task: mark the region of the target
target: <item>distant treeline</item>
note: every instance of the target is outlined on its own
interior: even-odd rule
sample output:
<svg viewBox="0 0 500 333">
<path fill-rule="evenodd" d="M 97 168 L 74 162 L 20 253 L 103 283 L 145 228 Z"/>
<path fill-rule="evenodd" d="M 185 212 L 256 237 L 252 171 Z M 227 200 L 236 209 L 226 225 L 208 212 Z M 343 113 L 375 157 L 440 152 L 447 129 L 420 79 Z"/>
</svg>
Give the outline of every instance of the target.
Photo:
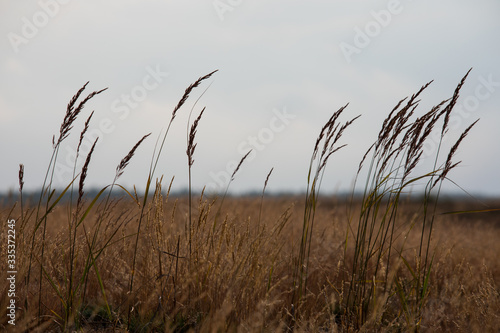
<svg viewBox="0 0 500 333">
<path fill-rule="evenodd" d="M 498 203 L 500 198 L 496 197 L 476 195 L 473 196 L 465 194 L 446 194 L 440 193 L 439 202 L 443 204 L 451 202 L 469 202 L 479 204 L 485 204 Z M 321 193 L 320 200 L 329 200 L 334 199 L 341 202 L 363 199 L 363 192 L 338 192 L 334 193 Z M 298 199 L 304 198 L 306 194 L 302 192 L 280 191 L 273 191 L 268 190 L 263 194 L 267 198 L 278 198 L 276 197 L 290 198 L 294 197 Z M 10 190 L 6 192 L 0 192 L 0 205 L 5 206 L 20 200 L 20 195 L 19 191 Z M 29 204 L 37 204 L 40 197 L 40 190 L 23 191 L 23 202 Z M 243 198 L 262 197 L 262 191 L 255 190 L 235 193 L 229 191 L 226 196 L 236 198 L 240 197 Z M 116 188 L 111 192 L 111 198 L 116 199 L 125 199 L 130 198 L 123 190 Z M 423 195 L 416 192 L 404 194 L 403 198 L 409 201 L 414 201 L 421 202 Z M 180 198 L 188 196 L 188 188 L 185 189 L 172 191 L 168 194 L 170 198 Z M 95 188 L 85 190 L 85 198 L 91 200 L 97 196 L 101 189 Z M 211 193 L 205 192 L 204 196 L 208 197 L 223 196 L 225 193 Z M 69 190 L 61 200 L 64 203 L 69 202 L 71 195 Z M 53 197 L 56 198 L 60 195 L 61 190 L 56 189 Z M 77 190 L 73 192 L 73 200 L 76 202 L 78 195 Z M 107 198 L 109 190 L 101 195 L 101 199 Z M 137 197 L 143 197 L 145 192 L 137 192 Z M 193 197 L 199 197 L 202 192 L 193 193 Z M 163 195 L 167 197 L 167 192 L 163 190 Z M 136 193 L 129 192 L 133 195 Z M 432 197 L 429 201 L 433 201 Z"/>
</svg>

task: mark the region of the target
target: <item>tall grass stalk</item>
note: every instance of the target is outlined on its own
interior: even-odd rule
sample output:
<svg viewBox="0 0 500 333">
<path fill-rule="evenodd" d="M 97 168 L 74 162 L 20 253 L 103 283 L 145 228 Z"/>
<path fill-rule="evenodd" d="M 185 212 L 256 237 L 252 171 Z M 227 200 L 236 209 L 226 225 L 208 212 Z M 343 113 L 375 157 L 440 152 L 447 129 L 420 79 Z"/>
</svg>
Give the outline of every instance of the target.
<svg viewBox="0 0 500 333">
<path fill-rule="evenodd" d="M 193 123 L 190 129 L 190 122 L 193 111 L 198 102 L 205 93 L 210 88 L 211 84 L 209 84 L 196 100 L 193 105 L 191 109 L 188 117 L 187 128 L 186 135 L 187 133 L 187 147 L 186 152 L 188 160 L 188 206 L 189 204 L 188 211 L 189 209 L 188 215 L 189 249 L 189 267 L 191 267 L 192 239 L 192 181 L 191 172 L 192 166 L 194 162 L 193 156 L 196 145 L 194 141 L 197 129 L 198 123 L 206 107 L 204 107 L 197 118 Z"/>
<path fill-rule="evenodd" d="M 71 313 L 73 313 L 74 292 L 74 264 L 76 256 L 76 252 L 77 222 L 77 218 L 81 209 L 83 198 L 83 186 L 86 175 L 86 170 L 84 165 L 85 173 L 82 172 L 80 179 L 79 194 L 76 209 L 73 217 L 73 185 L 71 189 L 68 210 L 68 243 L 70 251 L 69 256 L 69 264 L 68 285 L 66 297 L 66 310 L 65 323 L 68 323 L 70 319 Z M 89 127 L 90 121 L 94 113 L 94 110 L 87 119 L 80 135 L 80 137 L 76 152 L 76 155 L 73 167 L 73 178 L 76 178 L 76 171 L 80 150 L 80 148 L 86 133 Z M 91 153 L 95 148 L 95 142 L 91 149 Z M 89 153 L 88 158 L 92 155 Z"/>
<path fill-rule="evenodd" d="M 257 225 L 257 230 L 259 230 L 260 229 L 262 213 L 263 204 L 265 191 L 270 177 L 274 169 L 274 168 L 275 167 L 271 168 L 265 180 L 261 196 L 261 198 L 259 210 L 259 215 Z"/>
<path fill-rule="evenodd" d="M 203 108 L 199 115 L 195 120 L 192 125 L 188 135 L 187 144 L 187 148 L 186 152 L 188 160 L 188 213 L 188 217 L 189 251 L 189 258 L 191 258 L 192 249 L 192 181 L 191 170 L 194 163 L 194 158 L 193 158 L 197 143 L 195 143 L 195 138 L 197 130 L 198 124 L 206 108 Z"/>
<path fill-rule="evenodd" d="M 408 99 L 401 100 L 385 119 L 377 140 L 366 152 L 359 166 L 356 179 L 359 178 L 364 162 L 371 150 L 372 155 L 367 174 L 357 225 L 350 224 L 346 232 L 346 240 L 345 251 L 347 251 L 350 233 L 354 233 L 352 264 L 346 267 L 350 274 L 344 313 L 347 322 L 352 322 L 354 328 L 359 329 L 369 321 L 379 321 L 384 312 L 385 304 L 392 293 L 393 287 L 403 306 L 407 327 L 418 331 L 425 299 L 428 292 L 430 271 L 432 265 L 431 240 L 435 211 L 429 212 L 427 207 L 432 197 L 438 199 L 440 190 L 434 195 L 433 188 L 438 182 L 442 182 L 450 170 L 459 163 L 452 164 L 451 159 L 458 146 L 472 126 L 468 127 L 449 153 L 446 163 L 438 168 L 439 150 L 435 153 L 434 166 L 431 170 L 415 175 L 415 171 L 424 153 L 424 145 L 430 137 L 438 121 L 443 119 L 443 126 L 440 133 L 439 148 L 446 132 L 449 117 L 468 72 L 456 89 L 453 97 L 438 104 L 422 116 L 412 121 L 411 118 L 419 103 L 417 99 L 432 81 L 425 85 L 415 94 Z M 420 182 L 427 182 L 422 205 L 423 209 L 422 226 L 416 266 L 412 267 L 409 259 L 404 256 L 405 241 L 417 221 L 399 225 L 398 209 L 402 203 L 401 197 Z M 400 282 L 401 276 L 398 262 L 404 266 L 412 278 L 410 290 L 405 290 Z M 402 242 L 395 242 L 403 236 Z M 427 228 L 427 221 L 431 222 Z"/>
<path fill-rule="evenodd" d="M 360 115 L 342 124 L 338 124 L 338 119 L 347 106 L 346 104 L 332 115 L 322 128 L 316 141 L 310 161 L 308 174 L 302 230 L 299 253 L 295 264 L 293 281 L 294 285 L 292 300 L 291 322 L 288 327 L 293 328 L 294 324 L 298 317 L 302 300 L 305 295 L 307 288 L 307 284 L 310 252 L 313 233 L 314 221 L 321 183 L 329 158 L 336 152 L 347 145 L 337 145 L 345 129 L 351 125 Z"/>
<path fill-rule="evenodd" d="M 60 318 L 66 331 L 72 327 L 78 327 L 78 323 L 75 319 L 77 305 L 84 304 L 89 270 L 93 266 L 97 277 L 105 306 L 109 317 L 111 317 L 111 311 L 107 302 L 105 289 L 97 265 L 97 259 L 111 242 L 119 227 L 112 232 L 109 238 L 105 239 L 103 247 L 97 248 L 97 237 L 101 234 L 100 229 L 103 219 L 103 215 L 109 208 L 110 198 L 113 188 L 134 154 L 137 148 L 148 135 L 144 136 L 121 161 L 116 170 L 116 174 L 112 184 L 103 188 L 93 199 L 91 203 L 85 208 L 84 191 L 84 186 L 92 155 L 95 149 L 98 138 L 96 138 L 84 162 L 81 172 L 77 175 L 75 171 L 82 142 L 88 129 L 93 112 L 88 118 L 81 133 L 77 148 L 77 152 L 73 168 L 73 179 L 63 191 L 56 197 L 52 185 L 59 150 L 62 143 L 69 135 L 78 116 L 82 111 L 86 103 L 95 96 L 108 88 L 92 92 L 75 107 L 77 101 L 88 84 L 87 82 L 73 97 L 70 101 L 61 127 L 58 139 L 53 138 L 53 151 L 44 181 L 37 208 L 34 227 L 32 231 L 28 270 L 26 277 L 26 289 L 29 284 L 37 230 L 43 225 L 40 256 L 37 260 L 40 265 L 38 288 L 38 321 L 42 318 L 41 314 L 42 308 L 42 285 L 45 279 L 54 291 L 59 295 L 65 316 Z M 44 258 L 45 240 L 47 225 L 47 218 L 68 191 L 70 200 L 68 204 L 69 212 L 67 221 L 68 229 L 68 245 L 69 251 L 67 261 L 67 269 L 63 286 L 57 282 L 55 278 L 49 274 L 44 265 Z M 94 233 L 90 240 L 84 222 L 89 213 L 103 193 L 110 186 L 108 195 L 94 229 Z M 77 232 L 81 225 L 87 242 L 88 253 L 81 277 L 75 277 L 77 253 Z M 76 205 L 73 210 L 73 183 L 80 176 Z M 28 292 L 25 297 L 25 308 L 29 309 Z M 22 172 L 24 168 L 20 172 L 20 182 L 22 183 Z M 42 204 L 45 204 L 45 208 L 42 212 Z"/>
<path fill-rule="evenodd" d="M 19 164 L 19 170 L 18 174 L 19 186 L 20 204 L 21 212 L 21 234 L 24 229 L 24 225 L 25 221 L 24 216 L 23 196 L 24 178 L 24 166 L 23 164 Z"/>
<path fill-rule="evenodd" d="M 52 201 L 55 192 L 52 188 L 52 184 L 54 176 L 59 149 L 61 144 L 69 135 L 75 121 L 87 102 L 95 96 L 106 90 L 107 88 L 97 91 L 92 92 L 75 107 L 77 101 L 80 96 L 88 84 L 88 81 L 72 98 L 68 104 L 64 119 L 60 127 L 59 136 L 57 140 L 53 136 L 53 148 L 52 155 L 49 162 L 41 190 L 36 211 L 35 226 L 31 236 L 32 241 L 30 251 L 28 270 L 25 282 L 27 287 L 30 282 L 31 273 L 36 234 L 40 226 L 43 225 L 42 232 L 42 238 L 41 251 L 39 261 L 40 270 L 39 275 L 38 308 L 39 319 L 41 318 L 42 304 L 42 291 L 45 242 L 47 223 L 47 217 L 64 195 L 72 184 L 75 178 L 71 181 L 70 185 L 63 190 L 61 194 Z M 25 305 L 28 310 L 29 307 L 28 293 L 25 298 Z M 43 214 L 41 211 L 43 206 L 45 206 Z"/>
<path fill-rule="evenodd" d="M 87 247 L 89 252 L 87 256 L 83 275 L 81 278 L 79 288 L 83 282 L 83 290 L 82 303 L 85 304 L 89 274 L 89 270 L 93 267 L 103 298 L 104 304 L 108 317 L 112 318 L 111 310 L 108 303 L 104 284 L 99 271 L 97 263 L 97 259 L 101 256 L 103 252 L 109 245 L 122 225 L 118 224 L 108 237 L 104 239 L 104 244 L 98 247 L 98 237 L 102 234 L 101 230 L 102 224 L 104 220 L 104 216 L 108 210 L 111 202 L 111 194 L 119 179 L 130 162 L 137 149 L 150 134 L 147 134 L 142 137 L 132 148 L 116 167 L 115 176 L 111 185 L 105 187 L 98 193 L 81 218 L 77 226 L 82 224 Z M 108 187 L 109 187 L 108 193 L 93 229 L 93 233 L 91 239 L 88 238 L 88 232 L 84 222 L 85 216 Z M 78 203 L 83 196 L 83 189 L 84 177 L 80 182 L 80 193 Z M 133 196 L 125 190 L 131 198 Z M 82 172 L 83 176 L 87 172 Z"/>
<path fill-rule="evenodd" d="M 186 89 L 182 97 L 172 111 L 171 117 L 164 134 L 159 147 L 156 151 L 157 145 L 153 152 L 150 169 L 146 183 L 146 187 L 139 217 L 133 254 L 130 276 L 128 293 L 132 296 L 136 263 L 137 252 L 142 223 L 149 194 L 149 191 L 158 163 L 161 154 L 168 134 L 171 126 L 176 116 L 179 109 L 184 105 L 193 89 L 197 87 L 205 80 L 211 77 L 218 70 L 216 70 L 198 79 Z M 129 304 L 128 309 L 127 327 L 130 328 L 131 312 L 132 307 Z M 161 133 L 159 137 L 161 137 Z"/>
</svg>

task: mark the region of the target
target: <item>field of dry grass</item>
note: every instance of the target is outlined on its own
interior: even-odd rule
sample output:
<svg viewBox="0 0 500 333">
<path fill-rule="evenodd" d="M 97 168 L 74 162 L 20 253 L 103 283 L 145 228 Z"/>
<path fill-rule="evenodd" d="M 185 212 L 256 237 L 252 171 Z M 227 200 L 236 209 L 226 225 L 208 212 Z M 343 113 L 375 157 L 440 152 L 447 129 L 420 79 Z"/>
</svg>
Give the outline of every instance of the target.
<svg viewBox="0 0 500 333">
<path fill-rule="evenodd" d="M 106 213 L 104 227 L 97 242 L 102 248 L 112 232 L 118 229 L 113 241 L 100 256 L 98 265 L 105 292 L 104 298 L 95 272 L 91 272 L 80 293 L 85 295 L 85 301 L 76 302 L 71 321 L 76 321 L 84 331 L 121 331 L 126 329 L 128 306 L 133 305 L 131 330 L 136 331 L 230 331 L 273 331 L 286 328 L 292 316 L 293 273 L 301 230 L 304 197 L 268 197 L 261 203 L 261 198 L 225 198 L 217 224 L 215 217 L 221 200 L 203 198 L 196 203 L 193 233 L 192 260 L 188 260 L 186 220 L 188 213 L 186 197 L 175 198 L 157 195 L 150 205 L 139 242 L 134 290 L 132 296 L 128 292 L 134 243 L 135 224 L 140 209 L 131 201 L 115 201 Z M 496 332 L 500 326 L 500 227 L 495 213 L 460 215 L 439 215 L 435 222 L 432 246 L 435 250 L 435 259 L 430 278 L 430 289 L 423 312 L 421 326 L 423 331 L 474 332 Z M 345 200 L 325 197 L 319 201 L 310 257 L 309 279 L 304 301 L 296 327 L 296 331 L 347 331 L 347 324 L 342 321 L 342 306 L 350 276 L 352 249 L 344 250 L 347 216 Z M 39 317 L 37 304 L 39 267 L 34 270 L 34 281 L 28 287 L 23 284 L 28 270 L 30 239 L 21 235 L 30 235 L 30 224 L 26 222 L 26 230 L 18 234 L 17 245 L 19 318 L 15 328 L 37 327 L 61 331 L 64 319 L 63 300 L 45 278 L 42 284 L 42 313 Z M 67 232 L 67 206 L 63 205 L 53 212 L 47 231 L 44 269 L 63 295 L 67 293 L 69 247 Z M 398 298 L 389 291 L 377 312 L 376 319 L 366 325 L 366 329 L 397 331 L 407 328 Z M 76 276 L 82 276 L 87 252 L 85 236 L 81 231 L 77 236 Z M 415 217 L 420 207 L 414 201 L 403 204 L 399 214 L 403 225 Z M 472 202 L 444 203 L 439 211 L 459 210 L 472 207 Z M 415 258 L 419 237 L 408 238 L 406 258 Z M 7 289 L 2 288 L 2 327 L 6 328 Z M 9 213 L 9 207 L 3 207 L 1 216 L 4 221 L 10 216 L 21 222 L 19 208 Z M 93 214 L 85 224 L 90 235 L 99 214 Z M 412 276 L 399 267 L 402 273 L 399 277 L 405 284 Z M 37 239 L 35 253 L 40 253 L 41 240 Z M 26 296 L 29 305 L 27 314 L 23 303 Z M 105 300 L 109 305 L 111 316 L 107 315 Z M 2 253 L 6 253 L 6 245 L 2 242 Z M 1 237 L 6 237 L 4 228 Z"/>
<path fill-rule="evenodd" d="M 6 224 L 0 230 L 3 271 L 14 277 L 1 289 L 0 329 L 15 332 L 112 332 L 276 332 L 498 332 L 500 328 L 500 247 L 499 202 L 481 203 L 474 199 L 443 198 L 441 188 L 457 165 L 455 154 L 475 123 L 466 128 L 452 146 L 444 147 L 443 138 L 449 129 L 449 119 L 467 75 L 460 82 L 451 98 L 416 116 L 419 97 L 429 84 L 410 97 L 399 101 L 384 121 L 378 136 L 366 152 L 356 173 L 356 182 L 365 186 L 356 196 L 338 197 L 320 195 L 323 176 L 330 157 L 345 146 L 340 140 L 344 131 L 349 130 L 358 117 L 342 122 L 346 105 L 333 113 L 320 131 L 311 155 L 305 192 L 299 196 L 271 196 L 265 191 L 272 169 L 264 182 L 261 196 L 235 197 L 227 195 L 231 183 L 250 152 L 242 158 L 223 194 L 191 193 L 191 173 L 196 147 L 196 133 L 204 108 L 188 126 L 186 147 L 189 193 L 181 198 L 170 195 L 170 184 L 155 173 L 171 125 L 192 91 L 216 72 L 212 72 L 189 86 L 174 109 L 165 131 L 158 136 L 143 194 L 119 186 L 119 179 L 148 135 L 143 136 L 118 165 L 112 182 L 95 193 L 86 193 L 85 180 L 97 139 L 87 155 L 80 170 L 74 165 L 75 178 L 66 188 L 55 191 L 52 182 L 60 145 L 71 133 L 74 123 L 87 102 L 106 89 L 97 91 L 80 100 L 86 84 L 70 100 L 58 135 L 53 137 L 53 151 L 39 195 L 23 198 L 24 170 L 22 163 L 19 170 L 19 195 L 0 205 L 0 217 Z M 432 133 L 440 138 L 432 167 L 427 170 L 420 168 L 424 145 Z M 78 161 L 80 145 L 91 123 L 91 113 L 84 124 L 76 150 Z"/>
</svg>

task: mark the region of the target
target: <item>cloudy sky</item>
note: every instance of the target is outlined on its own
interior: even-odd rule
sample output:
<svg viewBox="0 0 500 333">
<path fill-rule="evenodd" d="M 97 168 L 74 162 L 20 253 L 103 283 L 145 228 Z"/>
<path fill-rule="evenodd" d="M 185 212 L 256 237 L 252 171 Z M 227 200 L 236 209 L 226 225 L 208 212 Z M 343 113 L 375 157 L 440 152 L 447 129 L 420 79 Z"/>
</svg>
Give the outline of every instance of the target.
<svg viewBox="0 0 500 333">
<path fill-rule="evenodd" d="M 16 189 L 19 163 L 25 164 L 25 189 L 35 189 L 41 186 L 52 151 L 52 136 L 57 134 L 69 100 L 85 82 L 90 81 L 84 94 L 110 87 L 90 102 L 75 124 L 74 131 L 61 147 L 55 178 L 56 186 L 67 184 L 71 178 L 73 153 L 85 120 L 94 109 L 90 134 L 99 138 L 87 179 L 87 186 L 102 186 L 112 182 L 117 164 L 144 134 L 153 133 L 139 149 L 120 180 L 123 185 L 144 187 L 156 139 L 167 125 L 173 108 L 189 84 L 215 69 L 220 70 L 196 90 L 175 119 L 159 164 L 157 176 L 164 175 L 165 183 L 175 175 L 174 189 L 184 189 L 187 183 L 186 133 L 189 110 L 196 115 L 207 106 L 198 128 L 193 176 L 194 188 L 223 186 L 236 164 L 248 149 L 253 148 L 252 156 L 242 167 L 231 187 L 235 191 L 261 190 L 267 173 L 275 167 L 268 186 L 272 190 L 301 191 L 305 189 L 309 159 L 319 130 L 333 112 L 349 102 L 342 121 L 363 114 L 347 132 L 341 142 L 349 145 L 331 158 L 323 183 L 323 189 L 330 192 L 350 189 L 360 158 L 375 139 L 384 118 L 400 99 L 413 93 L 430 80 L 436 80 L 422 96 L 419 114 L 452 95 L 457 84 L 469 68 L 473 68 L 461 94 L 447 146 L 475 119 L 482 118 L 461 146 L 456 158 L 464 162 L 448 176 L 468 191 L 475 194 L 500 195 L 500 109 L 500 2 L 495 0 L 465 1 L 381 1 L 213 0 L 171 1 L 149 0 L 70 1 L 66 0 L 14 1 L 0 0 L 0 192 Z M 90 138 L 82 147 L 84 154 L 90 146 Z M 456 187 L 449 185 L 447 191 L 458 191 Z"/>
</svg>

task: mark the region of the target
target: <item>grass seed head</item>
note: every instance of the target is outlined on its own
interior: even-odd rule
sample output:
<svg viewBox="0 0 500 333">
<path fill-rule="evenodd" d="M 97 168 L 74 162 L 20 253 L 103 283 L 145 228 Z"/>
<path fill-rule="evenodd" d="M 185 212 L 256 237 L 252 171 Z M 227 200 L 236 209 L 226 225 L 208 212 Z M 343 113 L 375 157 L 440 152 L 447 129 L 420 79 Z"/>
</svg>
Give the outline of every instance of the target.
<svg viewBox="0 0 500 333">
<path fill-rule="evenodd" d="M 236 168 L 231 176 L 231 180 L 234 180 L 234 177 L 236 173 L 237 173 L 241 166 L 244 161 L 252 151 L 253 150 L 249 150 L 246 155 L 243 156 Z"/>
<path fill-rule="evenodd" d="M 66 113 L 60 128 L 59 137 L 57 141 L 53 140 L 53 145 L 57 146 L 68 136 L 74 122 L 79 114 L 83 109 L 86 103 L 96 95 L 98 95 L 109 88 L 105 88 L 101 90 L 92 92 L 75 108 L 74 107 L 77 100 L 87 85 L 88 81 L 73 97 L 67 107 Z"/>
<path fill-rule="evenodd" d="M 472 128 L 479 120 L 478 118 L 477 120 L 468 127 L 466 129 L 461 135 L 459 138 L 450 150 L 445 165 L 441 174 L 436 180 L 432 186 L 433 188 L 440 181 L 445 179 L 450 170 L 457 166 L 460 162 L 458 162 L 452 165 L 452 159 L 454 155 L 458 149 L 459 146 L 468 133 Z"/>
<path fill-rule="evenodd" d="M 134 155 L 136 150 L 139 146 L 151 133 L 149 133 L 141 138 L 121 161 L 118 165 L 116 169 L 116 174 L 115 179 L 117 179 L 123 174 L 124 170 L 129 163 L 131 159 Z"/>
<path fill-rule="evenodd" d="M 465 81 L 472 69 L 472 67 L 465 75 L 457 86 L 454 92 L 453 97 L 449 100 L 449 104 L 445 107 L 443 111 L 441 112 L 445 114 L 445 116 L 444 121 L 442 129 L 442 134 L 446 133 L 448 129 L 448 125 L 449 119 L 451 112 L 457 101 L 459 96 L 459 93 Z"/>
<path fill-rule="evenodd" d="M 96 138 L 86 158 L 86 160 L 82 168 L 82 171 L 80 176 L 79 187 L 79 194 L 77 203 L 77 207 L 80 207 L 80 204 L 83 198 L 84 192 L 83 190 L 85 181 L 87 174 L 88 168 L 94 149 L 99 138 Z"/>
<path fill-rule="evenodd" d="M 193 155 L 194 157 L 194 152 L 197 145 L 198 144 L 194 143 L 195 138 L 197 131 L 198 124 L 205 110 L 205 108 L 204 107 L 197 118 L 196 118 L 191 127 L 189 135 L 188 146 L 186 152 L 187 153 L 189 166 L 192 166 L 194 162 Z"/>
<path fill-rule="evenodd" d="M 19 164 L 19 171 L 18 175 L 19 183 L 19 188 L 20 192 L 22 192 L 24 184 L 24 166 L 23 164 Z"/>
<path fill-rule="evenodd" d="M 174 109 L 172 113 L 172 121 L 175 117 L 177 112 L 182 106 L 186 101 L 188 99 L 189 95 L 194 88 L 198 87 L 201 82 L 209 78 L 215 73 L 219 70 L 216 70 L 212 72 L 202 77 L 201 77 L 192 84 L 185 90 L 184 94 Z"/>
<path fill-rule="evenodd" d="M 83 141 L 84 136 L 87 131 L 88 130 L 90 121 L 94 113 L 94 111 L 92 111 L 92 112 L 89 117 L 88 117 L 86 121 L 83 129 L 80 135 L 80 137 L 79 142 L 77 148 L 77 156 L 79 152 L 79 150 Z"/>
</svg>

